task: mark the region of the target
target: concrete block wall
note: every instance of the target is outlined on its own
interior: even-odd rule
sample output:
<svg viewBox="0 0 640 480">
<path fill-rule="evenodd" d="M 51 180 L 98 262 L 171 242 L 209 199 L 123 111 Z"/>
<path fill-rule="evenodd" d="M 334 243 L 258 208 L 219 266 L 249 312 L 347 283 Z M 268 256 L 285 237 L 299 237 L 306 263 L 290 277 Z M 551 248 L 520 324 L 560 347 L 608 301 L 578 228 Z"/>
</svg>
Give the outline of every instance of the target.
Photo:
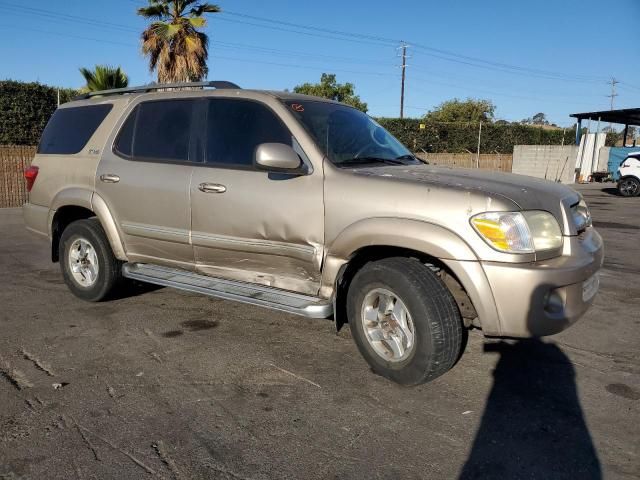
<svg viewBox="0 0 640 480">
<path fill-rule="evenodd" d="M 512 173 L 531 176 L 544 179 L 546 174 L 546 179 L 552 181 L 558 179 L 563 183 L 574 183 L 574 172 L 578 150 L 578 146 L 572 145 L 559 146 L 557 145 L 519 145 L 514 147 L 513 158 Z"/>
</svg>

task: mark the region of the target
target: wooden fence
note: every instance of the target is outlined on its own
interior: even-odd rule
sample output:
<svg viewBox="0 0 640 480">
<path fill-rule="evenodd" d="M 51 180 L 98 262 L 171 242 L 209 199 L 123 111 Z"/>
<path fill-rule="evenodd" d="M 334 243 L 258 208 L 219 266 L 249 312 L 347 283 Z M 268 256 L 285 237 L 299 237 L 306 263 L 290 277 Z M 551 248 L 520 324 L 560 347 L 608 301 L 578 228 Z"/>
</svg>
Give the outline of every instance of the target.
<svg viewBox="0 0 640 480">
<path fill-rule="evenodd" d="M 26 186 L 23 174 L 25 169 L 30 165 L 36 151 L 36 146 L 6 146 L 0 145 L 0 208 L 13 207 L 20 207 L 26 200 Z"/>
<path fill-rule="evenodd" d="M 476 154 L 462 153 L 463 154 L 441 153 L 416 153 L 419 158 L 426 160 L 431 164 L 456 167 L 471 168 L 478 168 L 478 158 Z M 508 172 L 512 171 L 513 154 L 479 154 L 479 168 L 481 169 Z"/>
<path fill-rule="evenodd" d="M 36 152 L 36 146 L 0 146 L 0 208 L 21 206 L 26 200 L 26 190 L 23 172 L 30 164 Z M 432 164 L 468 168 L 477 168 L 477 154 L 461 154 L 439 153 L 430 154 L 418 153 L 417 155 Z M 479 159 L 479 169 L 511 172 L 513 158 L 512 154 L 480 154 Z"/>
</svg>

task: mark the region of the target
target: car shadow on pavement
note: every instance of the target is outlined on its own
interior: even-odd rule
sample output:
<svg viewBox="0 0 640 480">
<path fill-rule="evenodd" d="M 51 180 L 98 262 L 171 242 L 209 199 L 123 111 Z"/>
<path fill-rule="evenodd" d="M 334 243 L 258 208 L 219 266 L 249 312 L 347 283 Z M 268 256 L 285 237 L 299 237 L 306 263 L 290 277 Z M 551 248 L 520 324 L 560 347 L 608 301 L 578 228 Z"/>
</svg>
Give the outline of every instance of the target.
<svg viewBox="0 0 640 480">
<path fill-rule="evenodd" d="M 606 187 L 601 189 L 602 192 L 613 196 L 621 197 L 621 196 L 617 188 L 613 187 Z"/>
<path fill-rule="evenodd" d="M 512 341 L 488 342 L 484 345 L 485 352 L 497 353 L 500 357 L 493 373 L 494 381 L 472 449 L 459 477 L 464 480 L 475 479 L 513 479 L 517 478 L 538 479 L 602 479 L 601 466 L 588 428 L 585 422 L 576 387 L 574 369 L 570 360 L 557 345 L 535 338 Z M 530 313 L 529 321 L 535 321 Z"/>
<path fill-rule="evenodd" d="M 109 296 L 109 300 L 120 300 L 146 294 L 165 288 L 164 286 L 138 281 L 125 279 L 125 280 L 121 282 Z"/>
</svg>

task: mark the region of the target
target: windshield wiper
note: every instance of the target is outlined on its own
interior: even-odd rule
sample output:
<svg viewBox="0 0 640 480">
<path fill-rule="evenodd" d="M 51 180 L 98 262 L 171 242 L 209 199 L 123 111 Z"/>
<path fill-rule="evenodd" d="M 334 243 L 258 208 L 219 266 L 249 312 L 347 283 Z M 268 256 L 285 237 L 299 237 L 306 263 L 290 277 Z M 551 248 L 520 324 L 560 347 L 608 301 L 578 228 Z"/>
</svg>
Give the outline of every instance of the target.
<svg viewBox="0 0 640 480">
<path fill-rule="evenodd" d="M 384 163 L 392 165 L 404 165 L 406 164 L 400 160 L 402 159 L 394 159 L 384 158 L 372 156 L 364 156 L 362 157 L 355 157 L 351 159 L 343 161 L 338 164 L 343 165 L 367 164 L 376 163 Z"/>
<path fill-rule="evenodd" d="M 412 154 L 406 154 L 404 155 L 403 155 L 396 157 L 396 160 L 418 160 L 416 156 Z"/>
</svg>

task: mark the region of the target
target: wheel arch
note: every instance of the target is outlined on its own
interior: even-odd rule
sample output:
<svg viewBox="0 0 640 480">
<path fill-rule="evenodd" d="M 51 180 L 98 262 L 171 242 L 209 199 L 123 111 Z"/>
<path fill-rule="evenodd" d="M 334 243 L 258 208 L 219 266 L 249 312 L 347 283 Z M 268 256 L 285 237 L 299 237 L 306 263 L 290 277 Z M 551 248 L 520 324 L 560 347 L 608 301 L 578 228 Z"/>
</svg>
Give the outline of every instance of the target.
<svg viewBox="0 0 640 480">
<path fill-rule="evenodd" d="M 443 227 L 421 221 L 392 218 L 363 220 L 344 230 L 328 249 L 324 264 L 321 296 L 334 299 L 334 318 L 338 331 L 346 322 L 346 310 L 345 297 L 350 283 L 357 271 L 369 262 L 395 256 L 414 258 L 433 269 L 438 271 L 456 300 L 461 311 L 469 316 L 475 315 L 475 304 L 467 293 L 466 289 L 447 260 L 477 262 L 477 257 L 468 245 L 458 235 Z"/>
<path fill-rule="evenodd" d="M 68 189 L 55 196 L 50 212 L 49 229 L 49 236 L 51 240 L 51 260 L 56 263 L 59 259 L 59 244 L 62 233 L 67 226 L 74 221 L 90 218 L 97 217 L 106 234 L 115 257 L 119 260 L 126 261 L 127 259 L 121 237 L 114 220 L 104 200 L 96 194 L 83 189 Z"/>
</svg>

